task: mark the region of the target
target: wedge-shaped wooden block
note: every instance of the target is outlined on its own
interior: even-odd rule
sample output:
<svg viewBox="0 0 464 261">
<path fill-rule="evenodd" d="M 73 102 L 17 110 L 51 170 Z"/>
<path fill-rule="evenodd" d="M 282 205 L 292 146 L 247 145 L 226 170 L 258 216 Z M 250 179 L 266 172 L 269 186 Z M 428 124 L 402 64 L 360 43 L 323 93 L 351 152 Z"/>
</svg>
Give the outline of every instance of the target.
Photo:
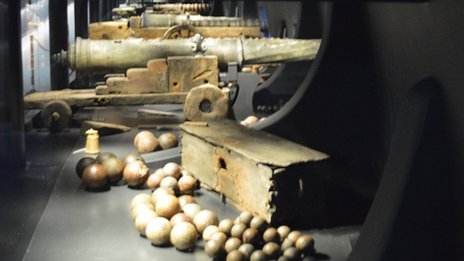
<svg viewBox="0 0 464 261">
<path fill-rule="evenodd" d="M 315 167 L 321 161 L 328 158 L 328 155 L 265 132 L 249 129 L 229 120 L 217 122 L 210 122 L 206 124 L 192 124 L 188 122 L 181 125 L 182 165 L 193 173 L 202 183 L 204 187 L 211 189 L 225 196 L 230 203 L 242 210 L 248 210 L 272 223 L 314 216 L 316 212 L 320 212 L 320 203 L 318 193 L 321 188 L 320 176 Z"/>
<path fill-rule="evenodd" d="M 167 66 L 166 59 L 155 59 L 148 61 L 146 68 L 131 68 L 127 70 L 126 77 L 120 77 L 119 75 L 107 77 L 106 82 L 108 89 L 104 91 L 111 94 L 134 94 L 157 93 L 163 93 L 168 91 Z"/>
<path fill-rule="evenodd" d="M 187 92 L 194 87 L 207 83 L 217 85 L 219 77 L 217 56 L 204 56 L 200 57 L 188 56 L 180 56 L 178 57 L 167 57 L 168 64 L 169 92 Z"/>
</svg>

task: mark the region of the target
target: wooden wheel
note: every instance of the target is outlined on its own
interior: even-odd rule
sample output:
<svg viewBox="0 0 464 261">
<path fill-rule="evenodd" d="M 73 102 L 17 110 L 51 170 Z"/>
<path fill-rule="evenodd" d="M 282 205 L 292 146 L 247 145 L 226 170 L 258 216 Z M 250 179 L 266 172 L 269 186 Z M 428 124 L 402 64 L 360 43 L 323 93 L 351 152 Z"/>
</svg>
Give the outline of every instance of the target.
<svg viewBox="0 0 464 261">
<path fill-rule="evenodd" d="M 190 120 L 199 121 L 207 121 L 223 119 L 227 117 L 228 111 L 228 99 L 226 95 L 217 86 L 210 84 L 207 84 L 192 88 L 187 95 L 184 106 L 184 113 L 186 118 Z"/>
<path fill-rule="evenodd" d="M 44 105 L 41 112 L 41 117 L 44 125 L 48 128 L 50 132 L 54 133 L 63 130 L 67 125 L 71 119 L 72 115 L 72 111 L 69 104 L 61 100 L 53 100 Z"/>
</svg>

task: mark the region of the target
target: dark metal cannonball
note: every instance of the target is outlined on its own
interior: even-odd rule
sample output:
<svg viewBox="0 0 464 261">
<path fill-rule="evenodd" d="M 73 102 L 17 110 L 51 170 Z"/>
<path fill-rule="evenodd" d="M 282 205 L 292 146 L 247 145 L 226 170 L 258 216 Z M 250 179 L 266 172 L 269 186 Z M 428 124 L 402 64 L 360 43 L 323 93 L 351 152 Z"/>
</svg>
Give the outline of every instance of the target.
<svg viewBox="0 0 464 261">
<path fill-rule="evenodd" d="M 244 254 L 238 250 L 236 249 L 227 254 L 226 261 L 243 261 L 247 260 Z"/>
<path fill-rule="evenodd" d="M 131 153 L 127 154 L 123 160 L 124 165 L 126 165 L 134 161 L 138 161 L 137 160 L 144 162 L 144 160 L 140 154 L 138 153 Z"/>
<path fill-rule="evenodd" d="M 267 255 L 261 250 L 255 250 L 252 254 L 250 258 L 250 261 L 263 261 L 267 260 Z"/>
<path fill-rule="evenodd" d="M 117 157 L 114 153 L 110 152 L 100 152 L 97 157 L 96 160 L 97 163 L 100 164 L 101 164 L 106 160 L 110 158 L 117 158 Z"/>
<path fill-rule="evenodd" d="M 108 178 L 105 168 L 100 164 L 92 164 L 85 169 L 83 173 L 83 177 L 82 177 L 84 185 L 89 189 L 101 189 L 105 187 L 107 183 L 107 176 Z"/>
<path fill-rule="evenodd" d="M 267 242 L 262 249 L 263 252 L 272 260 L 276 260 L 282 253 L 280 246 L 277 243 L 273 242 Z"/>
<path fill-rule="evenodd" d="M 116 158 L 108 158 L 101 163 L 104 167 L 108 175 L 108 179 L 110 183 L 114 184 L 120 181 L 123 177 L 124 164 L 120 159 Z"/>
<path fill-rule="evenodd" d="M 75 169 L 78 176 L 78 177 L 82 179 L 83 171 L 84 173 L 85 168 L 92 164 L 96 163 L 96 161 L 94 158 L 90 157 L 83 157 L 77 162 L 76 167 Z"/>
<path fill-rule="evenodd" d="M 208 256 L 212 258 L 217 258 L 224 254 L 224 244 L 221 242 L 216 241 L 218 240 L 209 240 L 205 245 L 205 251 Z"/>
</svg>

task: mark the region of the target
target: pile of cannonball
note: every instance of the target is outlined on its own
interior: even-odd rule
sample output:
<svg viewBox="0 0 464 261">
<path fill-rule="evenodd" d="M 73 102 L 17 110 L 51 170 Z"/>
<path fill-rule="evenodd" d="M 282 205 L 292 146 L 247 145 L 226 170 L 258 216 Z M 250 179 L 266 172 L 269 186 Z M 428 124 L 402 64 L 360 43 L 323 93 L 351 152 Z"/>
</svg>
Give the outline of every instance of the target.
<svg viewBox="0 0 464 261">
<path fill-rule="evenodd" d="M 160 168 L 150 175 L 147 181 L 147 187 L 153 190 L 151 194 L 145 193 L 141 193 L 135 196 L 131 203 L 131 207 L 132 219 L 139 233 L 147 238 L 156 246 L 174 245 L 178 250 L 185 251 L 191 250 L 196 244 L 198 237 L 198 231 L 202 231 L 206 227 L 210 225 L 218 224 L 218 219 L 216 215 L 213 211 L 201 209 L 192 195 L 198 184 L 197 180 L 186 170 L 177 164 L 171 162 Z"/>
<path fill-rule="evenodd" d="M 168 132 L 161 134 L 158 138 L 153 132 L 146 130 L 137 133 L 134 139 L 133 144 L 137 149 L 139 153 L 147 153 L 155 151 L 161 149 L 163 150 L 175 147 L 179 144 L 177 138 L 174 134 Z"/>
<path fill-rule="evenodd" d="M 77 162 L 75 170 L 79 178 L 81 178 L 86 188 L 90 190 L 99 190 L 107 188 L 111 185 L 117 185 L 126 184 L 130 187 L 138 188 L 144 186 L 149 176 L 149 170 L 140 154 L 136 153 L 130 153 L 120 160 L 113 152 L 100 152 L 96 158 L 87 156 L 82 158 Z"/>
<path fill-rule="evenodd" d="M 205 247 L 205 251 L 208 256 L 217 260 L 250 260 L 254 261 L 263 260 L 300 260 L 306 256 L 314 252 L 314 239 L 309 235 L 305 235 L 296 230 L 292 231 L 288 226 L 283 225 L 276 228 L 271 226 L 262 218 L 254 215 L 248 211 L 244 211 L 235 220 L 227 219 L 221 220 L 217 226 L 208 226 L 203 233 L 203 238 L 206 242 Z"/>
<path fill-rule="evenodd" d="M 150 186 L 153 190 L 151 194 L 145 193 L 138 194 L 132 199 L 131 206 L 132 219 L 138 232 L 149 240 L 155 246 L 167 246 L 172 245 L 180 251 L 189 251 L 194 249 L 198 240 L 203 239 L 205 243 L 205 251 L 208 256 L 216 260 L 300 260 L 314 251 L 314 242 L 313 238 L 298 231 L 293 231 L 287 226 L 272 227 L 262 218 L 254 215 L 247 211 L 242 212 L 235 220 L 229 219 L 219 220 L 217 214 L 210 210 L 204 209 L 198 204 L 192 194 L 197 183 L 194 177 L 180 166 L 168 163 L 163 168 L 156 170 L 147 181 L 147 185 L 153 176 L 153 180 Z M 188 178 L 193 180 L 188 182 L 188 190 L 181 189 L 181 179 Z M 177 179 L 177 183 L 173 182 Z"/>
</svg>

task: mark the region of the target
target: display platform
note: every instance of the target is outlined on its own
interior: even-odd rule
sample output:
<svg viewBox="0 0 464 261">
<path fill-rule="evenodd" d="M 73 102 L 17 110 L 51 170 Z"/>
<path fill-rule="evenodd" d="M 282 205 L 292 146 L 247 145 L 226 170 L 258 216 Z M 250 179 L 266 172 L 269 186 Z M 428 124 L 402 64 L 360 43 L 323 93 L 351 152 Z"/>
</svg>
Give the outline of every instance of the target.
<svg viewBox="0 0 464 261">
<path fill-rule="evenodd" d="M 133 224 L 130 213 L 130 202 L 135 195 L 141 192 L 149 193 L 149 190 L 141 190 L 131 189 L 126 186 L 113 186 L 110 190 L 101 192 L 90 192 L 85 190 L 74 169 L 78 160 L 84 156 L 85 137 L 80 137 L 73 151 L 67 159 L 60 173 L 47 205 L 35 231 L 23 260 L 45 261 L 54 260 L 173 260 L 210 260 L 203 250 L 204 242 L 200 240 L 192 253 L 180 252 L 173 247 L 167 247 L 161 248 L 152 246 L 149 240 L 140 236 Z M 349 227 L 324 230 L 311 230 L 306 232 L 311 233 L 315 238 L 317 254 L 308 260 L 346 260 L 358 235 L 359 227 Z M 132 144 L 133 139 L 138 130 L 134 127 L 130 132 L 108 136 L 100 137 L 100 144 L 102 151 L 111 151 L 121 158 L 129 153 L 137 151 Z M 223 204 L 217 194 L 202 189 L 196 192 L 196 199 L 203 208 L 215 211 L 220 219 L 227 218 L 235 218 L 239 212 L 230 205 Z M 152 171 L 170 161 L 180 162 L 180 147 L 170 150 L 144 154 L 144 158 Z"/>
</svg>

